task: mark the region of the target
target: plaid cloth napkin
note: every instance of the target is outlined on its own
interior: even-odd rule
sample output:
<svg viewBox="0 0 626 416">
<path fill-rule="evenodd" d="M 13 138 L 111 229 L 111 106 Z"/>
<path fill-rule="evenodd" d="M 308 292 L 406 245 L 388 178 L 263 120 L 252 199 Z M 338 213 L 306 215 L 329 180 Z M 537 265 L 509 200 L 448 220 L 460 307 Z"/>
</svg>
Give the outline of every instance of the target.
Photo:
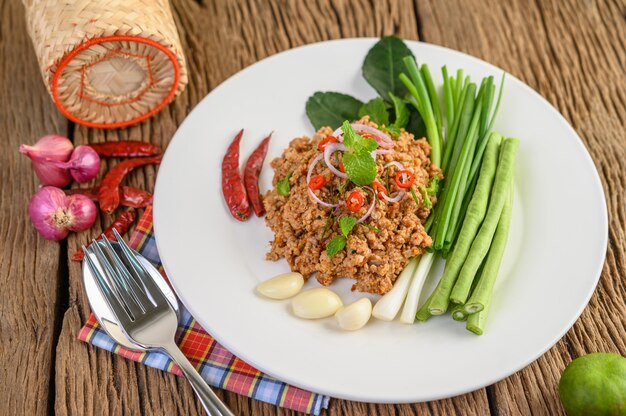
<svg viewBox="0 0 626 416">
<path fill-rule="evenodd" d="M 328 407 L 329 397 L 307 391 L 284 383 L 262 373 L 232 354 L 205 332 L 181 304 L 181 317 L 176 337 L 180 349 L 210 385 L 293 410 L 319 415 L 321 409 Z M 180 369 L 164 354 L 157 352 L 136 352 L 123 347 L 113 341 L 99 325 L 92 313 L 78 335 L 78 339 L 126 358 L 149 366 L 181 375 Z M 163 273 L 153 234 L 152 208 L 148 207 L 144 213 L 130 239 L 130 245 L 154 264 Z"/>
</svg>

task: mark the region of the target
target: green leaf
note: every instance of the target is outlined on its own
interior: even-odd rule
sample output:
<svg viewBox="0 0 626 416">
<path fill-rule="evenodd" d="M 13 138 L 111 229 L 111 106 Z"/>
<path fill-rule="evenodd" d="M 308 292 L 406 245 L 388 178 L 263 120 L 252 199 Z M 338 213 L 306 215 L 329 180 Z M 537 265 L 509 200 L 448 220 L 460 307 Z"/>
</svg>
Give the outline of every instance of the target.
<svg viewBox="0 0 626 416">
<path fill-rule="evenodd" d="M 342 235 L 337 235 L 329 242 L 326 248 L 326 251 L 329 257 L 332 257 L 340 251 L 344 249 L 346 245 L 347 241 L 346 237 Z"/>
<path fill-rule="evenodd" d="M 366 115 L 370 115 L 370 120 L 379 125 L 389 126 L 389 113 L 386 107 L 385 103 L 383 99 L 378 97 L 369 101 L 362 106 L 359 110 L 359 119 Z"/>
<path fill-rule="evenodd" d="M 408 131 L 413 134 L 415 139 L 419 139 L 427 136 L 426 127 L 424 122 L 421 116 L 417 110 L 412 106 L 408 106 L 410 114 L 409 120 L 407 126 L 404 128 Z"/>
<path fill-rule="evenodd" d="M 305 108 L 308 118 L 316 130 L 325 126 L 329 126 L 334 129 L 340 126 L 344 120 L 355 120 L 358 118 L 359 110 L 363 104 L 360 100 L 348 95 L 336 92 L 316 92 L 307 100 Z"/>
<path fill-rule="evenodd" d="M 346 173 L 351 181 L 357 185 L 361 186 L 370 185 L 375 180 L 377 172 L 377 168 L 375 160 L 368 151 L 362 150 L 357 153 L 347 152 L 343 154 L 343 162 Z"/>
<path fill-rule="evenodd" d="M 351 216 L 346 216 L 348 217 L 343 217 L 339 219 L 339 224 L 341 231 L 346 238 L 348 235 L 356 224 L 357 220 L 357 219 Z"/>
<path fill-rule="evenodd" d="M 392 102 L 388 94 L 390 92 L 398 96 L 403 96 L 407 93 L 407 89 L 399 80 L 399 75 L 405 69 L 402 60 L 405 56 L 414 56 L 401 39 L 393 36 L 382 37 L 369 51 L 364 61 L 362 69 L 363 76 L 367 81 L 386 101 Z"/>
<path fill-rule="evenodd" d="M 381 128 L 381 130 L 388 133 L 393 136 L 399 136 L 401 133 L 401 129 L 393 125 L 389 125 L 391 126 Z"/>
<path fill-rule="evenodd" d="M 375 139 L 364 138 L 357 134 L 353 128 L 348 120 L 344 120 L 342 127 L 342 130 L 344 134 L 344 144 L 350 152 L 368 151 L 372 151 L 378 148 L 378 144 Z"/>
<path fill-rule="evenodd" d="M 395 118 L 393 126 L 397 128 L 402 128 L 406 127 L 409 121 L 410 113 L 406 105 L 405 101 L 393 94 L 394 93 L 389 92 L 389 95 L 392 101 L 394 106 Z"/>
<path fill-rule="evenodd" d="M 293 172 L 289 172 L 284 178 L 277 182 L 276 189 L 277 189 L 277 193 L 282 196 L 288 196 L 290 192 L 290 185 L 289 180 Z"/>
</svg>

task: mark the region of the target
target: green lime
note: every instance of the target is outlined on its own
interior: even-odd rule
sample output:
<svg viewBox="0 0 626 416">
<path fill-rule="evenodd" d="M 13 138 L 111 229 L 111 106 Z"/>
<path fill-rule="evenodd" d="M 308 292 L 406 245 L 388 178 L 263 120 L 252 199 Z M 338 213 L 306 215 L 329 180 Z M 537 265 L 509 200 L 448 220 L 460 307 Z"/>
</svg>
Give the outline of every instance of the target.
<svg viewBox="0 0 626 416">
<path fill-rule="evenodd" d="M 626 358 L 614 353 L 592 353 L 575 359 L 567 366 L 562 375 L 559 386 L 560 397 L 568 416 L 603 416 L 607 415 L 616 416 L 626 416 Z"/>
</svg>

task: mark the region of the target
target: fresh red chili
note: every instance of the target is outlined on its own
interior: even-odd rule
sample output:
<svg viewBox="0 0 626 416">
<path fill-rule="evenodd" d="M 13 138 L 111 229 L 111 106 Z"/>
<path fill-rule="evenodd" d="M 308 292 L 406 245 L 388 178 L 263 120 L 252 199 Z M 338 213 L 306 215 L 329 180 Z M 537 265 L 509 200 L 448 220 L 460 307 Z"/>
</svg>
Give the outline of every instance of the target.
<svg viewBox="0 0 626 416">
<path fill-rule="evenodd" d="M 373 189 L 376 191 L 378 191 L 377 195 L 379 199 L 382 199 L 382 195 L 388 196 L 388 192 L 387 190 L 382 184 L 377 181 L 374 181 L 372 184 Z"/>
<path fill-rule="evenodd" d="M 338 141 L 339 140 L 335 137 L 331 135 L 332 136 L 328 136 L 320 141 L 318 144 L 318 150 L 320 151 L 324 151 L 327 144 L 332 143 L 337 143 Z"/>
<path fill-rule="evenodd" d="M 234 218 L 240 221 L 244 221 L 248 219 L 251 211 L 245 187 L 239 171 L 239 146 L 243 133 L 243 128 L 235 137 L 227 150 L 222 162 L 222 192 L 230 211 Z"/>
<path fill-rule="evenodd" d="M 270 133 L 259 145 L 249 157 L 244 168 L 244 183 L 248 198 L 256 215 L 259 217 L 263 216 L 265 212 L 261 197 L 259 190 L 259 178 L 267 152 L 269 143 L 272 133 Z"/>
<path fill-rule="evenodd" d="M 359 211 L 359 210 L 364 204 L 364 199 L 362 195 L 358 191 L 354 191 L 349 194 L 346 203 L 347 208 L 353 213 Z"/>
<path fill-rule="evenodd" d="M 406 188 L 404 189 L 411 187 L 414 182 L 414 176 L 410 171 L 406 170 L 401 170 L 396 173 L 395 178 L 396 185 L 401 188 Z M 406 178 L 403 182 L 403 177 L 407 177 Z"/>
<path fill-rule="evenodd" d="M 131 209 L 122 213 L 117 217 L 115 219 L 111 225 L 104 230 L 103 234 L 109 239 L 113 240 L 115 237 L 113 233 L 113 229 L 117 230 L 118 233 L 123 236 L 128 230 L 135 219 L 136 215 L 135 211 Z M 82 261 L 84 257 L 84 253 L 82 247 L 72 255 L 71 260 L 76 261 Z M 97 239 L 98 240 L 102 239 L 100 235 Z"/>
<path fill-rule="evenodd" d="M 345 173 L 345 167 L 341 158 L 339 165 L 340 171 L 343 173 Z"/>
<path fill-rule="evenodd" d="M 308 185 L 308 187 L 312 190 L 317 190 L 321 188 L 325 185 L 326 181 L 326 180 L 323 176 L 319 175 L 312 177 Z"/>
<path fill-rule="evenodd" d="M 127 159 L 121 162 L 110 169 L 103 179 L 98 192 L 99 203 L 102 211 L 106 213 L 111 213 L 119 206 L 121 197 L 120 186 L 121 182 L 126 175 L 133 170 L 138 167 L 150 164 L 159 164 L 161 161 L 161 157 L 148 157 L 144 158 L 139 158 Z"/>
<path fill-rule="evenodd" d="M 153 195 L 149 192 L 145 191 L 141 189 L 129 186 L 121 186 L 121 194 L 120 205 L 122 206 L 136 208 L 144 208 L 152 204 L 153 200 Z M 99 201 L 98 195 L 99 191 L 99 187 L 95 187 L 93 188 L 76 188 L 63 190 L 67 195 L 80 194 L 88 197 L 95 202 Z"/>
<path fill-rule="evenodd" d="M 159 155 L 162 151 L 160 146 L 155 144 L 138 141 L 118 141 L 116 142 L 111 142 L 90 144 L 89 146 L 93 148 L 99 156 L 106 157 L 146 157 Z"/>
<path fill-rule="evenodd" d="M 362 134 L 361 137 L 364 138 L 374 138 L 374 136 L 368 133 L 364 133 L 366 134 Z"/>
</svg>

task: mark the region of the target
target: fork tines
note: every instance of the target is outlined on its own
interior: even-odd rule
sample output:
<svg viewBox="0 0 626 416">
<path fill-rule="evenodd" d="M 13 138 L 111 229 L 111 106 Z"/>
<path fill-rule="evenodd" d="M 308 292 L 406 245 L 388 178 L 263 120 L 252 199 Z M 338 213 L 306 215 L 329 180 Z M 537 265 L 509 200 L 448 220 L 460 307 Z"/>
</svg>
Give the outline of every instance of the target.
<svg viewBox="0 0 626 416">
<path fill-rule="evenodd" d="M 114 232 L 121 256 L 108 239 L 103 234 L 100 241 L 93 240 L 91 245 L 83 247 L 87 263 L 103 296 L 107 301 L 112 311 L 120 321 L 125 319 L 132 322 L 151 311 L 166 298 L 145 268 L 137 258 L 133 250 L 128 246 L 115 229 Z"/>
</svg>

